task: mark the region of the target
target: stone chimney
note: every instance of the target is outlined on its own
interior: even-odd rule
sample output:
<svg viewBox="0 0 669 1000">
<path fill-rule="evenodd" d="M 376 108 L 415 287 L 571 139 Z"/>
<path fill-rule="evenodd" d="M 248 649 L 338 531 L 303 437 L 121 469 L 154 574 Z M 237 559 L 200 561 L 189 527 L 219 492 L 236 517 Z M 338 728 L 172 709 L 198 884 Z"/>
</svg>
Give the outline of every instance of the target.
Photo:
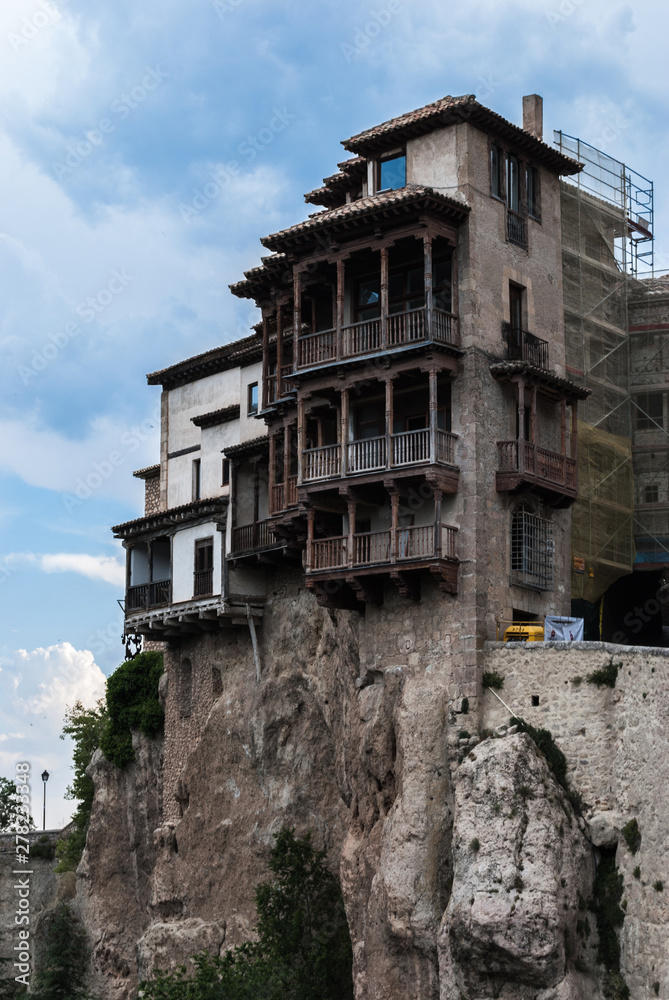
<svg viewBox="0 0 669 1000">
<path fill-rule="evenodd" d="M 523 129 L 538 139 L 543 140 L 543 100 L 541 96 L 536 94 L 523 96 Z"/>
</svg>

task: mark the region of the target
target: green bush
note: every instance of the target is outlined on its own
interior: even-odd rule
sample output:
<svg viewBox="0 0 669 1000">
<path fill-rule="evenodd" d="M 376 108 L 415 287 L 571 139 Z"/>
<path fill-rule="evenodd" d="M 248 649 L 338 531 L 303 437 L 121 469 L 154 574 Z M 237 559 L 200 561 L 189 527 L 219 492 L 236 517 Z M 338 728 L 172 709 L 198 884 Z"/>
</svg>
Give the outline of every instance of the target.
<svg viewBox="0 0 669 1000">
<path fill-rule="evenodd" d="M 620 973 L 620 947 L 617 930 L 624 922 L 625 914 L 620 905 L 623 893 L 623 877 L 616 867 L 613 858 L 603 857 L 598 866 L 594 887 L 595 912 L 599 937 L 598 960 L 609 972 Z"/>
<path fill-rule="evenodd" d="M 503 688 L 505 677 L 496 671 L 489 672 L 483 672 L 482 682 L 483 688 L 490 688 L 500 690 Z"/>
<path fill-rule="evenodd" d="M 163 711 L 158 700 L 158 683 L 163 671 L 163 658 L 160 652 L 145 652 L 121 664 L 108 679 L 106 700 L 108 720 L 99 745 L 106 758 L 120 767 L 134 759 L 131 731 L 137 728 L 149 737 L 155 737 L 162 729 L 164 718 Z"/>
<path fill-rule="evenodd" d="M 641 836 L 637 819 L 633 818 L 632 820 L 628 821 L 622 829 L 622 833 L 625 840 L 630 851 L 633 855 L 637 853 L 641 844 Z"/>
<path fill-rule="evenodd" d="M 30 845 L 30 857 L 36 857 L 51 860 L 55 857 L 56 851 L 56 845 L 52 842 L 50 840 L 48 836 L 42 836 Z"/>
<path fill-rule="evenodd" d="M 352 947 L 338 881 L 324 864 L 325 852 L 317 852 L 311 844 L 310 834 L 296 839 L 293 830 L 283 828 L 276 836 L 268 865 L 274 879 L 257 885 L 255 895 L 258 918 L 256 930 L 258 941 L 242 945 L 228 951 L 221 958 L 202 953 L 194 958 L 195 973 L 190 977 L 183 966 L 175 973 L 155 972 L 151 980 L 139 985 L 144 1000 L 352 1000 Z"/>
<path fill-rule="evenodd" d="M 615 688 L 619 668 L 622 668 L 622 663 L 614 663 L 612 657 L 610 663 L 604 667 L 589 674 L 586 681 L 599 687 L 603 686 L 607 686 L 611 688 Z"/>
<path fill-rule="evenodd" d="M 66 798 L 78 800 L 78 805 L 72 820 L 72 828 L 67 838 L 59 840 L 56 846 L 56 854 L 59 860 L 56 872 L 76 870 L 84 850 L 94 795 L 94 783 L 85 772 L 99 744 L 108 720 L 108 715 L 104 701 L 100 700 L 94 708 L 86 709 L 81 702 L 77 701 L 74 706 L 66 711 L 63 729 L 60 739 L 70 736 L 74 743 L 73 758 L 74 779 L 66 792 Z"/>
</svg>

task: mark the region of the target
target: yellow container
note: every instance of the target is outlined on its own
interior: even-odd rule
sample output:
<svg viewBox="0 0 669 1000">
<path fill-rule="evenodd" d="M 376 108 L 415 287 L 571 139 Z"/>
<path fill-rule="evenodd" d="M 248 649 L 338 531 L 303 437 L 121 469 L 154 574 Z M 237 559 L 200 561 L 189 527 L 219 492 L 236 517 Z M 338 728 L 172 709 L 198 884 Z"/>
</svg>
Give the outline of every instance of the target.
<svg viewBox="0 0 669 1000">
<path fill-rule="evenodd" d="M 504 631 L 504 642 L 537 642 L 544 641 L 544 628 L 542 624 L 529 623 L 517 623 L 510 626 Z"/>
</svg>

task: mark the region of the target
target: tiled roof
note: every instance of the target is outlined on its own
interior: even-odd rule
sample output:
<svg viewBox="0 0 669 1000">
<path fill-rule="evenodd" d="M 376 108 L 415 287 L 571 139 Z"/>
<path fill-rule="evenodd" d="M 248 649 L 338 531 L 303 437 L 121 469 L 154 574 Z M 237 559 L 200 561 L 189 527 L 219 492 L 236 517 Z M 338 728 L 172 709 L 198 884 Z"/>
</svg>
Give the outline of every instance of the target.
<svg viewBox="0 0 669 1000">
<path fill-rule="evenodd" d="M 468 121 L 477 126 L 495 133 L 534 153 L 537 158 L 560 174 L 571 174 L 579 172 L 582 168 L 578 162 L 560 153 L 552 147 L 477 102 L 473 94 L 454 97 L 448 96 L 430 104 L 387 121 L 355 135 L 341 143 L 346 149 L 356 153 L 371 156 L 407 140 L 438 128 L 464 121 Z"/>
<path fill-rule="evenodd" d="M 304 194 L 305 202 L 313 204 L 319 204 L 328 207 L 335 207 L 342 204 L 345 200 L 347 191 L 354 190 L 360 193 L 361 182 L 366 172 L 366 161 L 364 157 L 357 156 L 338 164 L 339 172 L 323 179 L 323 186 Z"/>
<path fill-rule="evenodd" d="M 491 374 L 495 377 L 504 379 L 519 374 L 532 376 L 545 385 L 575 398 L 584 400 L 591 394 L 591 390 L 553 372 L 527 361 L 504 361 L 495 363 L 490 366 Z"/>
<path fill-rule="evenodd" d="M 239 365 L 250 364 L 262 358 L 262 345 L 257 335 L 249 337 L 218 347 L 204 353 L 185 360 L 167 368 L 148 374 L 146 382 L 150 385 L 161 385 L 165 388 L 169 389 L 192 382 L 212 374 L 233 368 Z"/>
<path fill-rule="evenodd" d="M 267 434 L 230 447 L 225 448 L 225 457 L 244 457 L 245 455 L 264 450 L 269 444 L 269 438 Z"/>
<path fill-rule="evenodd" d="M 191 422 L 200 427 L 205 428 L 214 426 L 240 418 L 240 405 L 236 404 L 228 407 L 208 412 L 191 418 Z"/>
<path fill-rule="evenodd" d="M 229 501 L 227 496 L 202 499 L 163 511 L 156 512 L 115 526 L 111 529 L 117 537 L 121 538 L 161 529 L 171 525 L 186 522 L 209 514 L 218 516 L 226 510 Z"/>
<path fill-rule="evenodd" d="M 133 477 L 145 480 L 159 475 L 160 471 L 160 464 L 157 464 L 137 470 L 132 473 Z"/>
<path fill-rule="evenodd" d="M 470 209 L 465 203 L 443 195 L 431 188 L 419 185 L 409 185 L 404 188 L 381 193 L 335 208 L 313 214 L 305 221 L 261 239 L 261 243 L 271 249 L 278 249 L 291 243 L 297 238 L 310 235 L 320 229 L 331 228 L 341 229 L 363 217 L 376 214 L 392 213 L 406 209 L 428 207 L 440 209 L 461 220 Z"/>
<path fill-rule="evenodd" d="M 248 297 L 254 287 L 258 287 L 258 281 L 263 287 L 271 274 L 280 274 L 287 265 L 287 256 L 282 253 L 275 253 L 261 258 L 262 264 L 244 272 L 245 276 L 244 280 L 229 285 L 231 292 L 239 297 Z"/>
</svg>

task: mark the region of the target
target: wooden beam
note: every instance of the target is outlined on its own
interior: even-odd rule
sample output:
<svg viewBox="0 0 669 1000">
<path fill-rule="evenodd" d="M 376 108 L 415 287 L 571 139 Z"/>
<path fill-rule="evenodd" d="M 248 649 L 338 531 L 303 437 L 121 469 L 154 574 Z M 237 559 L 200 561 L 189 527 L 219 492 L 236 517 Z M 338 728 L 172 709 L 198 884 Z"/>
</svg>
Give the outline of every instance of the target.
<svg viewBox="0 0 669 1000">
<path fill-rule="evenodd" d="M 389 291 L 389 247 L 383 246 L 380 251 L 381 276 L 380 277 L 380 312 L 381 334 L 381 348 L 384 352 L 387 348 L 387 326 Z"/>
<path fill-rule="evenodd" d="M 426 312 L 426 322 L 427 326 L 426 335 L 427 339 L 431 339 L 433 335 L 433 265 L 432 242 L 433 237 L 431 233 L 426 233 L 423 238 L 424 262 L 424 288 Z"/>
<path fill-rule="evenodd" d="M 429 425 L 430 447 L 430 464 L 435 465 L 437 461 L 437 436 L 438 414 L 438 373 L 433 367 L 429 372 Z"/>
<path fill-rule="evenodd" d="M 294 369 L 298 369 L 299 355 L 299 343 L 301 328 L 301 274 L 297 266 L 298 265 L 294 265 L 293 272 L 293 355 Z"/>
<path fill-rule="evenodd" d="M 283 379 L 282 375 L 283 357 L 283 325 L 282 306 L 277 304 L 276 320 L 277 326 L 276 342 L 277 360 L 276 387 L 276 398 L 279 399 L 283 393 Z"/>
</svg>

